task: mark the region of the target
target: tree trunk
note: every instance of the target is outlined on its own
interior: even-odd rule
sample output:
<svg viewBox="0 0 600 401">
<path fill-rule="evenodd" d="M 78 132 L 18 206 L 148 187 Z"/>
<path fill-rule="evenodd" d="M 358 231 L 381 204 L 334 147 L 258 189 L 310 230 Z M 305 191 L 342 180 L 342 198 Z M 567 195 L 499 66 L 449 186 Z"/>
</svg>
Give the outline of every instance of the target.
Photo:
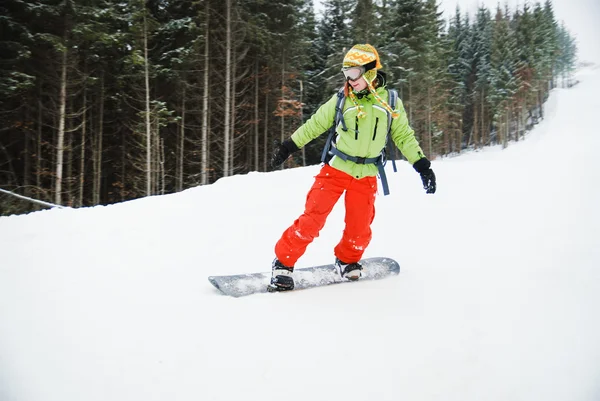
<svg viewBox="0 0 600 401">
<path fill-rule="evenodd" d="M 208 184 L 208 143 L 209 139 L 208 134 L 208 121 L 209 79 L 209 73 L 210 69 L 209 58 L 209 36 L 210 32 L 209 17 L 209 3 L 207 0 L 206 5 L 206 22 L 204 47 L 205 45 L 204 54 L 204 75 L 203 83 L 204 87 L 203 92 L 202 121 L 202 126 L 201 130 L 202 134 L 201 167 L 201 184 L 204 185 Z"/>
<path fill-rule="evenodd" d="M 85 152 L 86 148 L 85 143 L 86 143 L 87 111 L 87 91 L 84 87 L 83 100 L 83 114 L 81 130 L 81 145 L 80 154 L 79 189 L 78 206 L 81 207 L 83 206 L 84 189 L 85 179 Z"/>
<path fill-rule="evenodd" d="M 480 117 L 481 121 L 480 135 L 480 139 L 481 145 L 482 147 L 487 145 L 487 140 L 485 124 L 485 106 L 484 102 L 485 98 L 485 94 L 484 90 L 482 90 L 481 97 L 481 113 Z"/>
<path fill-rule="evenodd" d="M 541 87 L 541 88 L 538 95 L 539 111 L 539 115 L 540 119 L 543 119 L 544 117 L 544 113 L 543 108 L 544 102 L 545 92 L 543 88 L 544 84 L 542 82 Z"/>
<path fill-rule="evenodd" d="M 254 141 L 254 167 L 255 171 L 259 171 L 259 123 L 260 119 L 259 110 L 259 73 L 258 58 L 255 63 L 255 76 L 254 111 L 255 128 L 254 131 L 255 136 Z"/>
<path fill-rule="evenodd" d="M 523 99 L 521 104 L 520 105 L 519 115 L 520 117 L 520 125 L 521 129 L 519 130 L 520 138 L 521 139 L 523 139 L 525 132 L 527 128 L 527 115 L 525 99 Z"/>
<path fill-rule="evenodd" d="M 472 134 L 470 140 L 476 150 L 478 148 L 479 138 L 479 134 L 478 130 L 479 126 L 479 120 L 478 109 L 477 107 L 473 107 L 473 115 Z"/>
<path fill-rule="evenodd" d="M 282 51 L 282 55 L 281 78 L 281 99 L 283 102 L 285 94 L 284 90 L 285 84 L 285 51 Z M 282 111 L 280 121 L 280 143 L 283 143 L 285 139 L 285 117 Z M 285 163 L 282 163 L 280 169 L 284 170 Z"/>
<path fill-rule="evenodd" d="M 62 193 L 63 171 L 64 146 L 65 132 L 66 109 L 67 61 L 67 49 L 64 49 L 62 54 L 61 69 L 60 91 L 59 100 L 59 112 L 58 131 L 56 157 L 57 157 L 56 164 L 55 191 L 55 197 L 54 202 L 57 206 L 62 204 Z"/>
<path fill-rule="evenodd" d="M 409 124 L 413 125 L 414 123 L 413 117 L 412 96 L 412 89 L 411 80 L 409 76 L 408 81 L 408 86 L 409 108 L 408 114 L 409 118 Z"/>
<path fill-rule="evenodd" d="M 186 106 L 186 88 L 184 83 L 182 94 L 181 116 L 180 129 L 180 133 L 178 150 L 177 171 L 177 176 L 176 191 L 179 192 L 183 190 L 184 162 L 185 134 L 185 128 Z"/>
<path fill-rule="evenodd" d="M 516 105 L 515 110 L 515 120 L 516 124 L 515 131 L 515 141 L 518 142 L 519 140 L 519 135 L 520 119 L 520 115 L 518 105 Z"/>
<path fill-rule="evenodd" d="M 283 102 L 285 94 L 284 90 L 285 84 L 285 51 L 282 51 L 282 56 L 281 79 L 281 99 Z M 285 139 L 285 120 L 284 113 L 281 113 L 280 126 L 280 141 L 282 144 Z M 283 169 L 283 164 L 282 167 Z"/>
<path fill-rule="evenodd" d="M 146 15 L 145 16 L 146 11 L 144 9 L 143 26 L 144 63 L 145 93 L 145 112 L 146 140 L 146 196 L 152 195 L 152 135 L 150 119 L 150 97 L 149 74 L 148 43 L 148 39 Z M 142 0 L 143 7 L 145 8 L 145 2 Z"/>
<path fill-rule="evenodd" d="M 303 81 L 299 79 L 300 87 L 300 94 L 299 98 L 300 104 L 300 125 L 304 124 L 303 117 L 304 119 L 303 110 Z M 302 161 L 304 168 L 306 165 L 306 146 L 302 146 Z"/>
<path fill-rule="evenodd" d="M 428 136 L 428 147 L 429 153 L 428 155 L 431 159 L 433 154 L 432 145 L 432 113 L 431 108 L 432 110 L 431 101 L 431 89 L 432 88 L 428 87 L 427 92 L 427 122 L 428 130 L 427 128 Z"/>
<path fill-rule="evenodd" d="M 41 192 L 42 184 L 41 180 L 42 174 L 42 132 L 43 118 L 42 111 L 41 92 L 38 101 L 38 114 L 36 146 L 36 197 L 41 200 Z"/>
<path fill-rule="evenodd" d="M 30 196 L 31 188 L 30 189 L 31 161 L 31 152 L 30 148 L 31 144 L 31 138 L 30 131 L 28 128 L 24 135 L 24 153 L 23 157 L 24 159 L 23 178 L 23 182 L 24 190 L 23 192 L 25 196 Z M 30 121 L 30 109 L 27 109 L 26 114 L 26 121 Z"/>
<path fill-rule="evenodd" d="M 229 176 L 230 172 L 229 159 L 231 127 L 231 84 L 232 74 L 231 55 L 232 51 L 231 34 L 231 0 L 226 0 L 226 37 L 225 50 L 226 54 L 225 67 L 225 91 L 224 130 L 223 176 L 225 177 Z"/>
<path fill-rule="evenodd" d="M 235 137 L 236 121 L 236 81 L 237 68 L 236 70 L 237 61 L 235 58 L 235 54 L 232 53 L 232 64 L 231 97 L 231 124 L 230 131 L 231 135 L 230 146 L 230 175 L 234 175 L 236 171 L 235 170 L 235 145 L 236 141 Z"/>
<path fill-rule="evenodd" d="M 504 146 L 502 147 L 506 148 L 508 145 L 509 138 L 510 134 L 510 130 L 511 114 L 511 109 L 510 105 L 508 105 L 506 110 L 506 114 L 505 125 L 506 123 L 504 138 Z"/>
<path fill-rule="evenodd" d="M 268 131 L 268 124 L 269 118 L 268 109 L 269 95 L 267 91 L 265 94 L 265 100 L 264 123 L 264 129 L 263 133 L 264 141 L 263 164 L 263 171 L 268 171 L 268 158 L 269 154 Z"/>
<path fill-rule="evenodd" d="M 465 128 L 464 121 L 461 119 L 459 123 L 459 126 L 457 134 L 458 140 L 459 153 L 462 153 L 463 148 L 462 147 L 465 140 L 465 134 L 464 130 Z M 466 143 L 465 146 L 466 148 Z"/>
<path fill-rule="evenodd" d="M 161 189 L 163 185 L 164 176 L 163 172 L 162 159 L 162 151 L 163 139 L 160 135 L 160 126 L 159 119 L 158 115 L 155 119 L 155 153 L 156 153 L 154 169 L 156 171 L 155 176 L 155 187 L 154 194 L 161 193 Z"/>
<path fill-rule="evenodd" d="M 160 138 L 160 144 L 159 142 L 160 150 L 160 161 L 159 159 L 160 165 L 159 163 L 160 169 L 160 173 L 161 187 L 160 191 L 161 195 L 165 195 L 166 182 L 165 184 L 166 179 L 165 166 L 165 153 L 164 138 Z"/>
<path fill-rule="evenodd" d="M 69 117 L 68 124 L 68 128 L 65 133 L 66 143 L 65 151 L 67 156 L 66 171 L 66 179 L 64 180 L 66 184 L 66 204 L 70 207 L 74 206 L 73 188 L 74 166 L 73 167 L 74 159 L 74 146 L 73 144 L 74 140 L 73 136 L 74 130 L 74 122 L 72 117 Z M 73 116 L 73 102 L 71 102 L 69 106 L 69 112 L 68 116 Z"/>
<path fill-rule="evenodd" d="M 120 197 L 121 201 L 125 200 L 126 187 L 126 183 L 128 183 L 127 168 L 126 170 L 128 153 L 127 150 L 127 140 L 126 135 L 121 135 L 121 174 L 122 186 L 119 192 Z"/>
<path fill-rule="evenodd" d="M 100 88 L 99 111 L 98 120 L 99 118 L 97 136 L 95 168 L 94 175 L 94 199 L 93 204 L 96 205 L 100 204 L 101 196 L 102 165 L 103 157 L 103 133 L 104 111 L 105 92 L 104 79 L 104 75 L 102 74 L 100 82 Z"/>
</svg>

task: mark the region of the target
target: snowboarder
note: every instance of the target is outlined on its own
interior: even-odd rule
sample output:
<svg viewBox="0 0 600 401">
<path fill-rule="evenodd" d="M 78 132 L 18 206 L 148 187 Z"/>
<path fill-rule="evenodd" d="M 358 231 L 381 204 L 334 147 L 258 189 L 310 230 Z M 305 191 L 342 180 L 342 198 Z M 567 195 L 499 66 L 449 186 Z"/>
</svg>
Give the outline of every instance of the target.
<svg viewBox="0 0 600 401">
<path fill-rule="evenodd" d="M 344 57 L 342 71 L 345 77 L 344 93 L 345 97 L 342 110 L 344 123 L 336 126 L 334 145 L 337 152 L 321 169 L 308 193 L 304 212 L 283 234 L 275 246 L 276 257 L 272 263 L 271 289 L 277 291 L 293 290 L 294 286 L 293 274 L 294 266 L 323 227 L 327 217 L 340 197 L 345 193 L 345 227 L 341 240 L 334 249 L 335 265 L 340 275 L 347 280 L 359 280 L 362 268 L 359 262 L 372 237 L 371 226 L 375 212 L 374 205 L 377 188 L 377 178 L 378 168 L 375 162 L 385 147 L 388 130 L 388 113 L 392 118 L 390 137 L 421 177 L 425 191 L 432 194 L 436 192 L 436 179 L 429 160 L 425 157 L 410 126 L 404 109 L 400 100 L 393 111 L 388 102 L 388 92 L 379 56 L 375 48 L 368 44 L 357 44 L 350 49 Z M 334 95 L 324 104 L 301 126 L 275 150 L 271 162 L 273 168 L 280 166 L 292 154 L 329 129 L 334 121 L 338 95 Z"/>
</svg>

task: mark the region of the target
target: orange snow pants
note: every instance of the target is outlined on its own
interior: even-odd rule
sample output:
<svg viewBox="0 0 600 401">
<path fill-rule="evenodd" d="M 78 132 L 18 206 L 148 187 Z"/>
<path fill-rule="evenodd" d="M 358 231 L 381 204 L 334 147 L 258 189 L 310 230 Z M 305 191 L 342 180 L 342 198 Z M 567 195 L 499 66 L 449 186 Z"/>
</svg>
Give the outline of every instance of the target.
<svg viewBox="0 0 600 401">
<path fill-rule="evenodd" d="M 374 204 L 377 188 L 377 177 L 355 178 L 326 164 L 317 175 L 307 197 L 304 213 L 285 231 L 275 246 L 275 253 L 278 260 L 286 266 L 293 267 L 298 259 L 303 255 L 307 247 L 319 234 L 325 223 L 328 216 L 341 196 L 345 191 L 345 228 L 341 240 L 334 249 L 334 253 L 337 258 L 346 263 L 358 262 L 361 258 L 372 237 L 372 232 L 370 226 L 374 218 L 375 212 Z"/>
</svg>

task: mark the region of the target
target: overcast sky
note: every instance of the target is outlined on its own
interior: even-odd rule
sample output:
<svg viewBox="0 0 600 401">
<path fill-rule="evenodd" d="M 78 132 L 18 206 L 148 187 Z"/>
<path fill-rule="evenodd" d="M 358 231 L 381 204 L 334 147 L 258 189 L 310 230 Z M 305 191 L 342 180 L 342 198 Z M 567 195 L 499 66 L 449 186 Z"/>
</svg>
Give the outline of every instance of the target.
<svg viewBox="0 0 600 401">
<path fill-rule="evenodd" d="M 577 39 L 579 51 L 579 57 L 580 61 L 592 61 L 600 63 L 600 0 L 552 0 L 556 17 L 558 21 L 563 21 L 569 31 Z M 484 4 L 493 11 L 499 3 L 503 8 L 505 3 L 509 4 L 511 10 L 513 10 L 519 5 L 520 9 L 524 3 L 524 0 L 501 0 L 500 2 L 496 0 L 438 0 L 441 9 L 445 12 L 447 17 L 453 15 L 458 4 L 463 11 L 468 11 L 473 14 L 477 9 L 478 4 Z M 318 13 L 321 9 L 321 4 L 322 0 L 313 0 Z M 535 4 L 535 1 L 530 1 L 531 4 Z M 539 0 L 542 4 L 545 0 Z"/>
</svg>

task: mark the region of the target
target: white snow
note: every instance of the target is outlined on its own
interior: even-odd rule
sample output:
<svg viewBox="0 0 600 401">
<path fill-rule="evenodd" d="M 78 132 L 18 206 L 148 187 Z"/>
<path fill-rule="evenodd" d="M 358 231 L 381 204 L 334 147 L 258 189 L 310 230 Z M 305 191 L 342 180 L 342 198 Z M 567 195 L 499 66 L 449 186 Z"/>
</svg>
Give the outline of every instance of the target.
<svg viewBox="0 0 600 401">
<path fill-rule="evenodd" d="M 598 118 L 600 107 L 600 69 L 581 72 L 579 86 L 554 90 L 546 106 L 546 119 L 522 141 L 502 150 L 497 147 L 432 162 L 438 178 L 438 193 L 427 196 L 411 166 L 400 161 L 398 173 L 389 172 L 391 195 L 377 198 L 373 240 L 364 257 L 388 256 L 401 262 L 401 275 L 386 280 L 328 287 L 285 294 L 265 294 L 236 299 L 219 295 L 207 281 L 207 276 L 270 270 L 275 241 L 300 213 L 318 166 L 233 177 L 177 194 L 152 197 L 105 207 L 54 210 L 0 218 L 0 401 L 60 401 L 315 400 L 600 401 L 600 174 Z M 332 251 L 343 231 L 343 202 L 338 203 L 319 239 L 315 240 L 297 266 L 334 262 Z"/>
</svg>

